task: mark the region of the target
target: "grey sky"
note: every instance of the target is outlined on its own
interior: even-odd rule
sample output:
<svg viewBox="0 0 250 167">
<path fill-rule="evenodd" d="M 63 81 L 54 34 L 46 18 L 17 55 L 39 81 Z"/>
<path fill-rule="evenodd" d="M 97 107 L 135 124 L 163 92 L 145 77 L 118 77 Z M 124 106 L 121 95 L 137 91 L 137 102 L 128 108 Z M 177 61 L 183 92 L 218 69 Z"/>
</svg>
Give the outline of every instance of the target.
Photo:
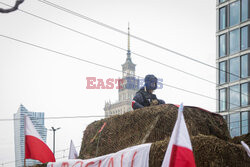
<svg viewBox="0 0 250 167">
<path fill-rule="evenodd" d="M 86 77 L 95 77 L 104 79 L 121 77 L 120 73 L 61 56 L 0 37 L 0 118 L 12 118 L 21 103 L 30 111 L 45 112 L 45 116 L 105 115 L 103 109 L 105 100 L 117 101 L 118 97 L 117 89 L 109 90 L 86 90 Z M 113 0 L 52 0 L 50 1 L 92 18 L 113 26 L 127 32 L 127 25 L 130 21 L 131 34 L 138 36 L 207 63 L 215 66 L 216 41 L 215 37 L 216 25 L 216 5 L 214 0 Z M 8 14 L 0 14 L 0 34 L 9 36 L 65 53 L 84 59 L 95 62 L 121 70 L 121 65 L 125 62 L 126 52 L 122 51 L 43 21 L 18 11 Z M 36 0 L 26 0 L 19 8 L 30 12 L 109 42 L 127 49 L 127 36 L 123 35 L 50 7 Z M 162 79 L 164 83 L 206 95 L 215 98 L 215 85 L 197 79 L 175 71 L 144 59 L 132 54 L 132 60 L 136 65 L 136 74 L 142 76 L 151 73 Z M 215 70 L 177 56 L 132 38 L 131 43 L 131 50 L 135 52 L 215 82 Z M 80 145 L 83 132 L 87 124 L 97 119 L 85 119 L 70 119 L 46 120 L 46 127 L 62 127 L 57 133 L 57 141 L 56 150 L 68 148 L 72 138 L 76 146 Z M 169 103 L 199 106 L 211 111 L 215 111 L 215 100 L 205 98 L 164 86 L 164 88 L 156 91 L 157 96 Z M 0 163 L 14 160 L 14 153 L 13 122 L 0 122 Z M 52 133 L 48 132 L 47 144 L 52 148 Z M 15 0 L 0 0 L 9 4 L 14 4 Z M 6 8 L 1 3 L 0 7 Z"/>
</svg>

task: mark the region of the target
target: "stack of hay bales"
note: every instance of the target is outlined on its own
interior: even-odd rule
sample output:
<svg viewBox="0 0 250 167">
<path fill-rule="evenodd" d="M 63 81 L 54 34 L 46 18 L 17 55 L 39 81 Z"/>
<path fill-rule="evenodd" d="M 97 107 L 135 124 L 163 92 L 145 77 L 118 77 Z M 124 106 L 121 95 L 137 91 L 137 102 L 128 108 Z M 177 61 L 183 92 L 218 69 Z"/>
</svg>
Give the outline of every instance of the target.
<svg viewBox="0 0 250 167">
<path fill-rule="evenodd" d="M 150 167 L 160 167 L 176 120 L 178 108 L 174 105 L 170 104 L 148 107 L 129 112 L 122 115 L 118 115 L 98 121 L 94 122 L 87 127 L 84 133 L 79 158 L 86 159 L 111 153 L 116 152 L 125 148 L 144 143 L 152 143 L 150 154 Z M 246 135 L 242 138 L 231 139 L 229 133 L 226 123 L 222 116 L 197 108 L 184 106 L 184 116 L 191 139 L 196 163 L 197 166 L 238 166 L 242 167 L 246 166 L 250 166 L 250 159 L 243 148 L 240 144 L 240 140 L 244 140 L 250 146 L 250 134 Z M 94 138 L 98 130 L 100 129 L 104 122 L 108 123 L 98 137 Z M 97 144 L 99 141 L 98 150 L 97 149 Z"/>
</svg>

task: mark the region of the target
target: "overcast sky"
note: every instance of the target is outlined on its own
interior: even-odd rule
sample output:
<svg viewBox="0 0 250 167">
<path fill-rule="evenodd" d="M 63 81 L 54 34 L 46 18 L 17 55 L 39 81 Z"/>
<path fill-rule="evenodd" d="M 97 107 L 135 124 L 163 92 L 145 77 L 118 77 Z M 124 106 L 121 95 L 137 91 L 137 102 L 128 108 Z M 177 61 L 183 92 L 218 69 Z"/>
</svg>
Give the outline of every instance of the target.
<svg viewBox="0 0 250 167">
<path fill-rule="evenodd" d="M 114 102 L 118 100 L 118 93 L 117 89 L 107 90 L 92 90 L 86 89 L 86 77 L 95 77 L 99 79 L 117 78 L 121 77 L 121 73 L 79 61 L 0 37 L 0 119 L 13 118 L 13 114 L 17 112 L 19 105 L 23 104 L 28 110 L 36 112 L 45 112 L 45 117 L 57 116 L 104 115 L 104 105 L 106 99 Z M 100 21 L 127 32 L 128 21 L 130 24 L 131 34 L 135 35 L 191 57 L 215 66 L 216 54 L 216 0 L 98 0 L 50 0 L 50 1 L 92 18 Z M 21 12 L 17 11 L 9 14 L 0 14 L 0 34 L 15 38 L 100 64 L 121 70 L 121 65 L 125 62 L 126 52 L 46 22 Z M 81 32 L 114 44 L 125 49 L 127 48 L 127 36 L 113 31 L 56 9 L 42 3 L 37 0 L 25 0 L 20 9 L 56 22 Z M 216 89 L 215 85 L 184 74 L 147 60 L 132 54 L 132 60 L 136 65 L 136 74 L 143 77 L 148 74 L 153 74 L 159 78 L 162 78 L 164 83 L 216 98 Z M 209 68 L 142 42 L 131 38 L 131 51 L 180 69 L 216 83 L 216 69 Z M 84 118 L 77 118 L 73 119 L 50 119 L 45 121 L 47 128 L 56 127 L 62 127 L 56 134 L 56 150 L 68 149 L 71 138 L 76 146 L 80 146 L 84 129 L 90 123 L 101 118 L 88 119 Z M 216 101 L 165 86 L 160 90 L 156 90 L 157 97 L 168 103 L 198 106 L 215 112 Z M 14 160 L 14 132 L 13 121 L 0 121 L 0 164 Z M 47 140 L 48 145 L 52 149 L 52 132 L 48 131 Z M 0 0 L 2 2 L 13 5 L 16 0 Z M 0 8 L 6 8 L 4 5 L 0 4 Z M 11 164 L 5 166 L 15 166 Z"/>
</svg>

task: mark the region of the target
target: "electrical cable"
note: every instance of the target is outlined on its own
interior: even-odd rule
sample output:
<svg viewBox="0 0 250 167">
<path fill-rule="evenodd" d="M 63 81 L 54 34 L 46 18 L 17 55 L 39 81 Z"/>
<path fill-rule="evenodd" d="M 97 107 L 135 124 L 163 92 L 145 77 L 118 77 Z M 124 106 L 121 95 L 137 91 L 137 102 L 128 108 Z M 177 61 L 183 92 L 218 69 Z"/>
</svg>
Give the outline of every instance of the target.
<svg viewBox="0 0 250 167">
<path fill-rule="evenodd" d="M 120 49 L 124 51 L 128 51 L 125 49 L 110 43 L 97 38 L 81 32 L 65 26 L 58 23 L 56 23 L 52 21 L 39 16 L 33 14 L 29 12 L 19 9 L 18 10 L 27 14 L 43 20 L 51 23 L 64 28 L 69 30 L 80 34 L 90 38 L 106 44 L 113 47 Z M 151 61 L 162 65 L 170 68 L 183 73 L 194 77 L 204 81 L 206 81 L 213 84 L 218 85 L 215 82 L 211 81 L 208 80 L 195 75 L 182 70 L 176 68 L 165 64 L 163 63 L 149 58 L 134 52 L 130 52 L 133 53 L 133 54 L 146 59 Z M 2 4 L 9 6 L 9 5 L 2 2 L 0 2 Z M 238 93 L 242 93 L 237 91 L 231 90 Z M 230 73 L 230 75 L 234 75 L 236 74 Z M 244 94 L 249 97 L 250 97 L 250 95 Z M 223 70 L 224 72 L 229 73 L 227 72 Z M 240 76 L 235 75 L 238 77 Z M 167 84 L 166 86 L 168 86 Z"/>
<path fill-rule="evenodd" d="M 91 22 L 107 28 L 122 34 L 127 35 L 127 32 L 126 32 L 114 27 L 86 16 L 71 10 L 46 0 L 37 0 L 40 1 L 40 2 L 55 8 L 57 9 L 73 15 L 80 18 L 87 20 Z M 144 42 L 157 47 L 173 53 L 175 54 L 199 63 L 215 69 L 225 73 L 226 74 L 230 74 L 230 76 L 234 76 L 238 78 L 241 78 L 241 76 L 227 71 L 213 66 L 208 64 L 192 58 L 178 52 L 159 45 L 155 43 L 149 41 L 134 35 L 130 34 L 130 36 L 136 39 Z M 191 76 L 207 82 L 210 83 L 217 85 L 215 86 L 219 86 L 221 85 L 214 82 L 198 76 L 187 72 L 183 70 L 173 67 L 161 62 L 155 60 L 133 52 L 130 53 L 134 53 L 133 54 L 151 61 L 169 68 L 171 68 L 175 70 Z M 250 95 L 237 91 L 233 90 L 229 88 L 230 91 L 242 94 L 248 96 L 250 99 Z"/>
<path fill-rule="evenodd" d="M 68 30 L 79 34 L 97 41 L 101 42 L 105 44 L 121 50 L 126 51 L 128 50 L 114 44 L 112 44 L 101 39 L 99 39 L 97 38 L 82 32 L 76 30 L 58 23 L 55 22 L 39 16 L 23 10 L 19 9 L 18 10 L 24 13 L 32 16 L 42 20 L 50 23 Z M 185 74 L 201 80 L 205 81 L 209 83 L 216 84 L 215 82 L 207 80 L 208 79 L 203 78 L 193 74 L 189 73 L 185 71 L 172 66 L 166 64 L 156 60 L 154 60 L 150 58 L 144 56 L 140 54 L 134 52 L 130 52 L 133 54 L 137 56 L 148 60 L 164 66 L 170 68 L 174 70 Z M 0 3 L 8 6 L 10 6 L 2 2 L 0 2 Z"/>
<path fill-rule="evenodd" d="M 89 115 L 91 116 L 67 116 L 53 117 L 38 118 L 34 118 L 37 120 L 42 119 L 67 119 L 82 118 L 102 118 L 106 117 L 102 115 L 97 115 L 93 116 Z M 16 119 L 0 119 L 0 121 L 9 121 L 22 120 L 18 118 Z"/>
<path fill-rule="evenodd" d="M 105 43 L 109 45 L 117 48 L 126 51 L 126 49 L 124 49 L 115 45 L 111 44 L 107 42 L 96 38 L 80 32 L 72 29 L 68 27 L 62 25 L 49 20 L 36 15 L 30 13 L 19 9 L 21 11 L 25 13 L 33 16 L 43 20 L 57 25 L 67 29 L 81 34 L 88 37 L 99 41 Z M 149 60 L 165 66 L 169 66 L 165 64 L 154 60 L 138 54 L 133 52 L 133 54 L 140 56 Z M 178 88 L 178 89 L 186 92 L 195 94 L 201 96 L 206 97 L 212 99 L 214 99 L 205 95 L 202 95 L 198 93 L 193 93 L 195 92 L 190 91 L 180 88 Z M 189 73 L 187 74 L 195 77 L 209 82 L 212 83 L 217 84 L 213 82 L 192 74 Z M 171 87 L 177 89 L 177 87 L 171 85 L 163 84 L 166 86 Z M 185 71 L 171 67 L 174 69 L 181 72 L 186 73 Z M 0 2 L 1 3 L 8 6 L 7 4 Z M 236 91 L 234 92 L 241 93 L 237 91 Z M 114 68 L 113 70 L 115 70 Z M 249 96 L 248 94 L 247 96 Z M 237 106 L 239 106 L 238 104 Z"/>
<path fill-rule="evenodd" d="M 56 8 L 60 10 L 78 17 L 89 21 L 91 22 L 99 25 L 117 32 L 122 34 L 127 35 L 127 32 L 121 30 L 112 26 L 96 20 L 84 15 L 71 10 L 46 0 L 37 0 L 40 1 L 40 2 L 50 6 Z M 239 78 L 241 78 L 241 76 L 229 72 L 218 68 L 214 66 L 201 61 L 190 57 L 178 52 L 160 45 L 142 38 L 134 35 L 130 34 L 131 37 L 138 40 L 156 47 L 172 53 L 190 60 L 206 66 L 223 72 L 228 73 L 231 75 L 235 76 Z"/>
<path fill-rule="evenodd" d="M 57 51 L 44 47 L 34 44 L 18 39 L 14 38 L 4 35 L 0 34 L 0 36 L 10 40 L 25 44 L 31 46 L 44 50 L 58 54 L 62 56 L 74 59 L 94 65 L 111 70 L 118 72 L 119 72 L 123 73 L 123 71 L 107 66 L 90 61 L 80 58 L 67 54 Z M 223 101 L 206 95 L 195 92 L 181 88 L 171 85 L 163 83 L 162 84 L 168 87 L 183 91 L 188 93 L 196 95 L 202 97 L 210 99 L 217 101 Z M 145 78 L 137 75 L 136 75 L 135 75 L 136 77 L 144 79 L 142 78 Z M 229 103 L 230 104 L 235 105 L 233 106 L 238 106 L 237 104 Z"/>
</svg>

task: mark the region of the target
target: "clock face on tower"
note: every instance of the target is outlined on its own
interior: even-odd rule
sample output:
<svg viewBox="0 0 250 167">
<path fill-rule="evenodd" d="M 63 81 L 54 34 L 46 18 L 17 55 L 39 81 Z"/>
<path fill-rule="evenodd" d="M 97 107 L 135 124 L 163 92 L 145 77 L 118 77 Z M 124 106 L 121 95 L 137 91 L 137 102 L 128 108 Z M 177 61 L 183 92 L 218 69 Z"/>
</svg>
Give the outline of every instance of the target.
<svg viewBox="0 0 250 167">
<path fill-rule="evenodd" d="M 123 74 L 124 77 L 129 76 L 133 76 L 134 75 L 134 71 L 126 70 Z"/>
</svg>

